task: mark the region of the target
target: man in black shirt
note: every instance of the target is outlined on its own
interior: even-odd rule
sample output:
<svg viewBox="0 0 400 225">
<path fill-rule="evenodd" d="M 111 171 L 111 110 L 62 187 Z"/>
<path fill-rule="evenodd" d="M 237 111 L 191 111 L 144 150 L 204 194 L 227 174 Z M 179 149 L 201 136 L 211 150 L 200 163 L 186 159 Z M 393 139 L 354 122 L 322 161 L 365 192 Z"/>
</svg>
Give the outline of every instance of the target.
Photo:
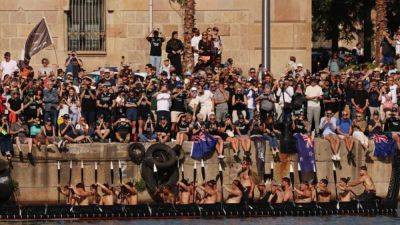
<svg viewBox="0 0 400 225">
<path fill-rule="evenodd" d="M 186 98 L 187 100 L 187 94 L 186 90 L 184 90 L 182 85 L 180 84 L 179 83 L 173 91 L 172 97 L 171 112 L 171 116 L 172 130 L 176 131 L 175 130 L 175 126 L 178 121 L 178 116 L 181 114 L 186 112 L 185 103 Z"/>
<path fill-rule="evenodd" d="M 159 74 L 161 66 L 162 46 L 162 44 L 165 40 L 158 28 L 157 29 L 152 31 L 146 38 L 146 39 L 150 44 L 151 45 L 150 52 L 150 62 L 152 65 L 152 66 L 156 68 L 157 74 Z M 160 36 L 161 34 L 161 38 Z"/>
<path fill-rule="evenodd" d="M 239 118 L 235 123 L 235 132 L 240 144 L 241 145 L 247 160 L 250 160 L 250 156 L 251 140 L 249 134 L 248 136 L 250 129 L 250 123 L 246 120 L 245 119 L 244 115 L 240 114 L 239 113 Z"/>
<path fill-rule="evenodd" d="M 179 32 L 176 31 L 172 32 L 172 38 L 167 42 L 166 51 L 168 54 L 168 58 L 175 69 L 176 74 L 181 75 L 182 73 L 182 69 L 181 56 L 182 52 L 183 54 L 184 46 L 181 40 L 178 39 L 178 33 Z"/>
<path fill-rule="evenodd" d="M 122 117 L 116 121 L 113 125 L 115 133 L 115 137 L 118 142 L 125 143 L 129 143 L 131 134 L 131 124 L 127 118 L 126 119 L 125 115 L 122 115 Z"/>
<path fill-rule="evenodd" d="M 111 117 L 111 110 L 113 106 L 114 101 L 113 100 L 113 94 L 104 86 L 103 85 L 100 89 L 99 95 L 97 97 L 97 103 L 96 103 L 98 111 L 98 116 L 101 115 L 103 115 L 105 121 L 108 122 L 110 121 Z"/>
<path fill-rule="evenodd" d="M 358 81 L 356 85 L 356 90 L 353 91 L 353 95 L 351 101 L 353 108 L 353 113 L 365 113 L 365 112 L 369 105 L 368 94 L 369 93 L 365 90 L 364 89 L 362 82 L 363 81 Z"/>
<path fill-rule="evenodd" d="M 161 116 L 160 121 L 156 126 L 156 127 L 155 131 L 157 135 L 157 137 L 161 143 L 164 143 L 169 141 L 170 137 L 170 126 L 169 126 L 165 116 Z"/>
<path fill-rule="evenodd" d="M 91 128 L 95 128 L 94 127 L 96 120 L 96 97 L 95 90 L 91 88 L 91 82 L 92 80 L 88 77 L 87 77 L 83 79 L 83 81 L 80 93 L 81 105 L 81 114 L 85 119 Z"/>
</svg>

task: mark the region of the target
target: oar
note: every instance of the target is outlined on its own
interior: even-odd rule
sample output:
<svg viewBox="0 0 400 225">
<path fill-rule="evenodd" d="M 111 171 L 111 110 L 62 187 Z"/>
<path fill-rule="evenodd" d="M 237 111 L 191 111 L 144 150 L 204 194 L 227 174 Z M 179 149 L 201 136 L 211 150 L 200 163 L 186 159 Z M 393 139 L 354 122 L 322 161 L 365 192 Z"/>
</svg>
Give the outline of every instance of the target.
<svg viewBox="0 0 400 225">
<path fill-rule="evenodd" d="M 120 159 L 118 162 L 119 170 L 119 176 L 120 184 L 122 184 L 122 167 Z"/>
<path fill-rule="evenodd" d="M 274 180 L 274 161 L 271 161 L 270 171 L 271 181 Z"/>
<path fill-rule="evenodd" d="M 295 185 L 294 187 L 294 171 L 292 161 L 290 164 L 290 178 L 292 187 L 294 190 Z"/>
<path fill-rule="evenodd" d="M 333 166 L 333 173 L 334 179 L 335 189 L 336 199 L 338 199 L 337 183 L 337 178 L 336 167 L 334 163 L 332 164 Z"/>
<path fill-rule="evenodd" d="M 301 166 L 299 162 L 298 163 L 298 173 L 300 184 L 302 181 L 302 175 Z"/>
<path fill-rule="evenodd" d="M 182 165 L 181 168 L 181 177 L 183 181 L 185 178 L 184 169 L 184 165 Z"/>
<path fill-rule="evenodd" d="M 60 187 L 61 178 L 60 175 L 60 161 L 57 161 L 57 177 L 58 187 Z M 60 204 L 60 191 L 58 191 L 58 204 Z"/>
<path fill-rule="evenodd" d="M 196 188 L 197 172 L 197 168 L 196 161 L 194 161 L 193 172 L 193 184 L 194 188 L 193 197 L 193 201 L 195 204 L 196 200 L 195 202 L 196 192 Z"/>
<path fill-rule="evenodd" d="M 81 183 L 84 184 L 84 165 L 82 160 L 81 163 Z"/>
<path fill-rule="evenodd" d="M 316 167 L 316 162 L 314 162 L 313 166 L 313 170 L 314 176 L 313 183 L 315 186 L 315 193 L 317 202 L 319 202 L 319 198 L 317 188 L 318 181 Z"/>
<path fill-rule="evenodd" d="M 70 161 L 69 170 L 69 186 L 71 186 L 72 180 L 72 161 Z"/>
<path fill-rule="evenodd" d="M 205 170 L 205 166 L 203 158 L 201 161 L 201 171 L 203 182 L 205 182 L 206 177 Z"/>
<path fill-rule="evenodd" d="M 111 182 L 112 186 L 114 183 L 114 170 L 113 163 L 111 160 L 110 164 L 110 168 Z"/>
<path fill-rule="evenodd" d="M 154 177 L 158 177 L 157 176 L 158 171 L 155 162 L 153 165 L 153 171 Z M 158 179 L 156 179 L 156 186 L 158 190 Z"/>
<path fill-rule="evenodd" d="M 95 174 L 95 184 L 99 183 L 98 182 L 98 169 L 97 165 L 98 167 L 97 162 L 95 162 L 94 166 L 95 172 L 94 176 Z"/>
<path fill-rule="evenodd" d="M 221 204 L 224 200 L 223 191 L 223 171 L 220 161 L 219 163 L 219 175 L 221 187 Z"/>
</svg>

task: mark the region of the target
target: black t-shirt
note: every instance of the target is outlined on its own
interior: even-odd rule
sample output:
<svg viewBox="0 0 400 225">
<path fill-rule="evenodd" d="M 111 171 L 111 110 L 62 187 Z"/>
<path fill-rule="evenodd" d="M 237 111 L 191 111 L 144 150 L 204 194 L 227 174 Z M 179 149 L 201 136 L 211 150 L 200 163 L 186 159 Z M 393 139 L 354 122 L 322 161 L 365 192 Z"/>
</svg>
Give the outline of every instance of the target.
<svg viewBox="0 0 400 225">
<path fill-rule="evenodd" d="M 93 99 L 90 94 L 90 93 L 95 96 L 95 92 L 94 90 L 86 89 L 81 91 L 84 91 L 84 95 L 83 95 L 81 107 L 82 107 L 82 111 L 94 111 L 96 108 L 96 99 Z"/>
<path fill-rule="evenodd" d="M 298 119 L 295 119 L 294 122 L 295 126 L 293 132 L 294 133 L 305 133 L 307 132 L 305 124 L 302 120 Z"/>
<path fill-rule="evenodd" d="M 75 132 L 74 134 L 72 126 L 69 126 L 65 132 L 64 135 L 61 136 L 63 136 L 68 135 L 66 136 L 73 137 L 75 136 Z M 60 126 L 60 133 L 64 130 L 67 125 L 64 123 L 63 122 Z"/>
<path fill-rule="evenodd" d="M 400 131 L 400 120 L 398 118 L 394 117 L 390 116 L 392 117 L 387 118 L 385 124 L 384 128 L 386 128 L 383 130 L 390 132 L 396 131 Z"/>
<path fill-rule="evenodd" d="M 370 135 L 375 134 L 381 134 L 382 132 L 382 127 L 381 125 L 377 126 L 375 125 L 378 123 L 373 120 L 371 120 L 368 124 L 369 126 L 374 127 L 372 131 L 371 130 Z"/>
<path fill-rule="evenodd" d="M 181 120 L 180 122 L 179 120 L 178 126 L 178 130 L 182 132 L 187 131 L 188 126 L 189 128 L 189 123 L 186 121 Z"/>
<path fill-rule="evenodd" d="M 127 98 L 126 99 L 126 103 L 129 104 L 127 103 L 132 104 L 137 104 L 139 99 L 138 100 L 138 96 L 134 93 L 133 95 L 130 93 L 129 93 Z M 133 108 L 137 108 L 135 107 L 130 107 Z"/>
<path fill-rule="evenodd" d="M 236 104 L 234 105 L 234 109 L 239 110 L 245 110 L 246 108 L 246 106 L 244 102 L 244 94 L 235 94 L 235 100 Z"/>
<path fill-rule="evenodd" d="M 171 111 L 186 112 L 185 103 L 186 97 L 187 99 L 187 94 L 185 92 L 181 92 L 174 98 L 172 98 L 172 100 Z"/>
<path fill-rule="evenodd" d="M 217 135 L 219 134 L 218 129 L 219 125 L 218 127 L 218 122 L 216 121 L 209 121 L 207 122 L 206 122 L 205 126 L 209 133 L 209 134 L 213 135 Z"/>
<path fill-rule="evenodd" d="M 150 55 L 153 56 L 161 56 L 162 52 L 162 43 L 164 42 L 164 38 L 160 37 L 148 37 L 147 39 L 149 42 L 151 46 L 150 51 Z"/>
<path fill-rule="evenodd" d="M 369 98 L 368 96 L 369 102 L 369 106 L 372 107 L 378 107 L 380 106 L 379 97 L 379 92 L 375 90 L 369 92 Z"/>
<path fill-rule="evenodd" d="M 386 38 L 383 38 L 382 42 L 381 43 L 382 51 L 382 55 L 385 56 L 393 56 L 393 48 L 392 46 Z"/>
<path fill-rule="evenodd" d="M 107 87 L 107 88 L 110 87 L 115 86 L 116 84 L 115 79 L 114 79 L 110 77 L 108 78 L 104 78 L 100 80 L 100 83 Z"/>
<path fill-rule="evenodd" d="M 252 121 L 253 126 L 251 131 L 251 135 L 262 135 L 263 133 L 262 129 L 262 125 L 261 121 L 257 120 L 253 120 L 255 121 Z"/>
<path fill-rule="evenodd" d="M 116 126 L 116 131 L 120 133 L 129 133 L 131 129 L 130 123 L 127 121 L 123 121 L 119 122 Z"/>
<path fill-rule="evenodd" d="M 249 131 L 250 127 L 250 124 L 248 122 L 244 121 L 242 121 L 238 120 L 235 124 L 236 128 L 240 131 L 241 135 L 247 135 Z"/>
<path fill-rule="evenodd" d="M 105 92 L 107 93 L 101 93 L 98 97 L 98 98 L 100 102 L 100 104 L 105 105 L 106 103 L 108 107 L 112 105 L 112 99 L 113 101 L 112 97 L 113 97 L 111 93 Z"/>
<path fill-rule="evenodd" d="M 23 102 L 23 100 L 19 98 L 13 99 L 15 98 L 12 98 L 8 100 L 8 102 L 10 106 L 11 109 L 15 111 L 19 110 L 19 108 L 20 110 Z"/>
<path fill-rule="evenodd" d="M 358 106 L 363 107 L 365 106 L 366 102 L 367 98 L 368 100 L 368 95 L 367 90 L 366 92 L 363 88 L 362 90 L 354 90 L 353 95 L 354 101 Z"/>
<path fill-rule="evenodd" d="M 162 124 L 161 123 L 157 124 L 155 131 L 158 132 L 165 133 L 169 133 L 170 131 L 170 127 L 167 123 L 165 126 L 160 125 Z"/>
</svg>

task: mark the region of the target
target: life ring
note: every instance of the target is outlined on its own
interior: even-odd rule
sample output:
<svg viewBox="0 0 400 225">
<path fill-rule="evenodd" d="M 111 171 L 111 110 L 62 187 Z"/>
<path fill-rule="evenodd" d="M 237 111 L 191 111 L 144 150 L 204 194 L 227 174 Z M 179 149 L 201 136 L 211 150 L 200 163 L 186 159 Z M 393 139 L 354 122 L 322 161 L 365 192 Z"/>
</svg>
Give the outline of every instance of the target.
<svg viewBox="0 0 400 225">
<path fill-rule="evenodd" d="M 147 150 L 145 154 L 145 163 L 152 168 L 156 166 L 158 170 L 163 170 L 168 169 L 173 166 L 176 167 L 177 159 L 175 151 L 172 150 L 169 146 L 165 144 L 158 143 L 150 146 Z"/>
<path fill-rule="evenodd" d="M 154 201 L 159 201 L 159 199 L 156 193 L 160 187 L 166 186 L 170 187 L 174 194 L 177 190 L 176 183 L 178 182 L 179 178 L 179 171 L 177 167 L 175 166 L 161 171 L 159 170 L 155 173 L 153 170 L 153 166 L 149 166 L 146 162 L 141 165 L 141 175 L 146 185 L 147 191 Z"/>
<path fill-rule="evenodd" d="M 181 165 L 184 163 L 186 157 L 185 156 L 185 152 L 183 148 L 181 147 L 183 146 L 178 145 L 174 145 L 176 146 L 172 147 L 172 149 L 176 154 L 178 160 Z"/>
<path fill-rule="evenodd" d="M 0 160 L 0 203 L 3 203 L 9 201 L 12 195 L 14 187 L 13 184 L 10 173 L 9 167 L 7 162 L 3 160 Z"/>
<path fill-rule="evenodd" d="M 138 143 L 136 142 L 131 144 L 128 149 L 129 153 L 129 158 L 130 156 L 131 161 L 137 165 L 139 165 L 142 163 L 145 153 L 145 147 L 142 145 L 144 144 Z"/>
</svg>

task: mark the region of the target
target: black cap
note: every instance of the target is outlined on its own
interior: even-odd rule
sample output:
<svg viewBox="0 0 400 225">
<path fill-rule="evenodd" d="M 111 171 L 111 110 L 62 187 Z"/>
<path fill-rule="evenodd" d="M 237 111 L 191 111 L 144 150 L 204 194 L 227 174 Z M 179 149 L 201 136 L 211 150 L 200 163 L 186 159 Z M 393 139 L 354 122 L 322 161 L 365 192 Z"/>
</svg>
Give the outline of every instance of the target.
<svg viewBox="0 0 400 225">
<path fill-rule="evenodd" d="M 65 114 L 61 117 L 65 119 L 66 119 L 70 118 L 69 114 Z"/>
<path fill-rule="evenodd" d="M 367 167 L 364 165 L 365 166 L 361 166 L 360 169 L 360 170 L 364 170 L 367 171 Z"/>
</svg>

